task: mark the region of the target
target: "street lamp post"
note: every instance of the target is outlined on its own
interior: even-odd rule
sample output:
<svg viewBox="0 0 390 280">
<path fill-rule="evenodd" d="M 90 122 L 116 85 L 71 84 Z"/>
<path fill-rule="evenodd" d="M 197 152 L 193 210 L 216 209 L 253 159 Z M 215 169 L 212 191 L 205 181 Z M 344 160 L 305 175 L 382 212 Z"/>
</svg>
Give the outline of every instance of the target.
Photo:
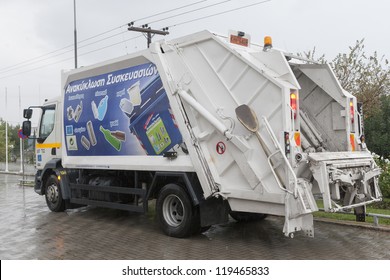
<svg viewBox="0 0 390 280">
<path fill-rule="evenodd" d="M 79 67 L 77 65 L 77 36 L 76 19 L 76 0 L 72 1 L 74 2 L 74 48 L 75 64 L 75 68 Z"/>
<path fill-rule="evenodd" d="M 8 131 L 7 110 L 7 88 L 5 88 L 5 141 L 6 139 L 5 144 L 6 162 L 5 168 L 5 172 L 9 172 L 8 165 Z"/>
</svg>

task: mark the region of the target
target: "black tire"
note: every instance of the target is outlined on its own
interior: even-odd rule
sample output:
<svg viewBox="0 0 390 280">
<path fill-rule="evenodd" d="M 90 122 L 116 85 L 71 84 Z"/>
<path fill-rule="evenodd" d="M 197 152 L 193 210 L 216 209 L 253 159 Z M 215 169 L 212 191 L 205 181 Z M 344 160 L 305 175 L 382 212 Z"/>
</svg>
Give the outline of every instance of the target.
<svg viewBox="0 0 390 280">
<path fill-rule="evenodd" d="M 207 231 L 212 227 L 210 226 L 204 226 L 206 227 L 201 227 L 200 229 L 200 233 L 203 233 Z"/>
<path fill-rule="evenodd" d="M 46 180 L 45 189 L 45 196 L 47 205 L 50 210 L 54 212 L 61 212 L 65 210 L 65 202 L 62 197 L 60 186 L 60 184 L 56 176 L 54 175 L 50 175 L 48 179 Z"/>
<path fill-rule="evenodd" d="M 175 184 L 168 184 L 162 188 L 157 198 L 156 207 L 157 218 L 161 228 L 166 235 L 179 238 L 187 237 L 198 231 L 199 233 L 200 224 L 196 209 L 192 204 L 187 192 L 181 187 Z"/>
<path fill-rule="evenodd" d="M 238 222 L 248 222 L 259 221 L 263 220 L 268 216 L 265 214 L 257 213 L 243 212 L 235 211 L 231 211 L 230 214 L 230 216 Z"/>
</svg>

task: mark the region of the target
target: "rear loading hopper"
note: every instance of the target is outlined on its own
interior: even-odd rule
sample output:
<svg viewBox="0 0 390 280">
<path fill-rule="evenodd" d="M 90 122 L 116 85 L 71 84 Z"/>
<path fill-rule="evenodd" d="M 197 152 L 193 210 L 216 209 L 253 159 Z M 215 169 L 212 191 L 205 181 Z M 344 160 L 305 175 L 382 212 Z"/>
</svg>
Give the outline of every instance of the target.
<svg viewBox="0 0 390 280">
<path fill-rule="evenodd" d="M 362 129 L 359 125 L 356 98 L 344 91 L 328 65 L 289 63 L 285 53 L 272 49 L 264 50 L 255 46 L 238 46 L 208 32 L 201 32 L 159 46 L 162 51 L 156 51 L 159 71 L 170 74 L 163 77 L 174 112 L 182 112 L 178 127 L 186 127 L 190 154 L 201 160 L 198 171 L 203 189 L 211 196 L 221 196 L 227 200 L 232 211 L 269 214 L 285 216 L 284 234 L 288 235 L 301 229 L 308 235 L 313 236 L 313 224 L 312 213 L 318 210 L 314 194 L 322 195 L 327 211 L 358 207 L 377 200 L 381 197 L 377 182 L 380 171 L 360 140 Z M 308 149 L 303 147 L 304 140 L 307 145 Z M 240 112 L 239 107 L 247 108 Z M 350 115 L 352 107 L 354 118 Z"/>
</svg>

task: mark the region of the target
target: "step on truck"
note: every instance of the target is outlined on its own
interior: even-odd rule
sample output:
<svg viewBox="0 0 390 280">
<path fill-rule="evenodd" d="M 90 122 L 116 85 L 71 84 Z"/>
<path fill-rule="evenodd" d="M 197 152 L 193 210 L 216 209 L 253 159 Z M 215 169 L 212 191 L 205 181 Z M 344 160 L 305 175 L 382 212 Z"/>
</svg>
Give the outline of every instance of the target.
<svg viewBox="0 0 390 280">
<path fill-rule="evenodd" d="M 272 43 L 267 36 L 263 47 L 252 43 L 248 34 L 232 31 L 227 38 L 204 31 L 173 40 L 155 42 L 146 50 L 86 67 L 62 72 L 62 94 L 59 98 L 47 101 L 41 106 L 32 106 L 24 111 L 23 134 L 31 135 L 31 120 L 33 111 L 40 111 L 39 124 L 32 138 L 36 138 L 36 161 L 35 192 L 45 196 L 48 207 L 55 212 L 82 205 L 90 205 L 146 213 L 149 203 L 154 202 L 157 219 L 165 234 L 176 237 L 184 237 L 207 230 L 212 225 L 226 222 L 230 214 L 237 221 L 260 220 L 269 215 L 284 216 L 283 234 L 292 237 L 297 230 L 313 237 L 313 212 L 318 211 L 317 201 L 322 199 L 325 212 L 354 211 L 359 219 L 364 218 L 366 204 L 382 200 L 378 182 L 380 172 L 364 142 L 362 110 L 355 97 L 344 90 L 329 66 L 297 57 L 272 47 Z"/>
</svg>

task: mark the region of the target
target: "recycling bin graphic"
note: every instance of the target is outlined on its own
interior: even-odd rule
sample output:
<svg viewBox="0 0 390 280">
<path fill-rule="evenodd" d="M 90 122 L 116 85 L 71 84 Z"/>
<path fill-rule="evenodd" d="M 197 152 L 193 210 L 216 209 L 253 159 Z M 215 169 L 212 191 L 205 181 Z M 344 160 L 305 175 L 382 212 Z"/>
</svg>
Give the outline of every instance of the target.
<svg viewBox="0 0 390 280">
<path fill-rule="evenodd" d="M 171 110 L 168 98 L 162 84 L 160 77 L 158 76 L 141 90 L 141 102 L 139 106 L 135 106 L 130 117 L 130 132 L 135 135 L 143 148 L 148 155 L 161 155 L 176 145 L 182 143 L 182 137 Z"/>
</svg>

